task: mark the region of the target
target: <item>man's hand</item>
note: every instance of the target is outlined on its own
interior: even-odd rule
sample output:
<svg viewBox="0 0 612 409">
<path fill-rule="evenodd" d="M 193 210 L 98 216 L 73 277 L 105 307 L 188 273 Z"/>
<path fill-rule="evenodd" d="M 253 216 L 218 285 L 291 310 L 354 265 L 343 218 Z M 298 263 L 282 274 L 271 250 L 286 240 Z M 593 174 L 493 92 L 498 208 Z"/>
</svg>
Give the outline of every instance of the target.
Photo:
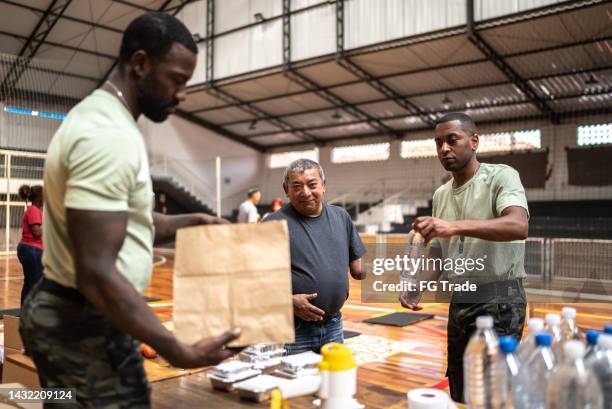
<svg viewBox="0 0 612 409">
<path fill-rule="evenodd" d="M 312 294 L 294 294 L 293 297 L 294 314 L 301 319 L 305 321 L 319 321 L 323 320 L 324 315 L 324 311 L 311 304 L 309 301 L 317 297 L 317 293 Z"/>
<path fill-rule="evenodd" d="M 414 311 L 418 311 L 424 308 L 418 305 L 422 294 L 419 290 L 415 290 L 413 291 L 404 291 L 400 293 L 399 299 L 400 303 L 403 307 Z"/>
<path fill-rule="evenodd" d="M 172 366 L 180 368 L 194 368 L 215 365 L 235 354 L 232 350 L 226 348 L 226 345 L 240 336 L 240 329 L 235 329 L 226 332 L 219 336 L 207 338 L 201 340 L 190 346 L 179 343 L 179 347 L 175 349 L 169 354 L 165 356 L 168 361 Z"/>
<path fill-rule="evenodd" d="M 427 216 L 422 216 L 416 218 L 412 225 L 413 231 L 420 233 L 427 242 L 436 237 L 448 237 L 456 235 L 456 231 L 455 224 L 452 222 Z"/>
<path fill-rule="evenodd" d="M 199 219 L 199 223 L 197 223 L 203 225 L 214 224 L 227 224 L 231 223 L 228 220 L 221 218 L 202 213 L 197 214 L 197 215 Z"/>
</svg>

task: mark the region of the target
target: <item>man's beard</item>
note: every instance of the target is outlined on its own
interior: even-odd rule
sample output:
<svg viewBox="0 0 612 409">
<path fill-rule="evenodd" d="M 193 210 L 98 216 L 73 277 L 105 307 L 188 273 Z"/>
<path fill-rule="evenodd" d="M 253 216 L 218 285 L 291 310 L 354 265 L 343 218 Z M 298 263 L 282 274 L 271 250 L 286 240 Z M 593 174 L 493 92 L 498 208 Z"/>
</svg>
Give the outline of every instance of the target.
<svg viewBox="0 0 612 409">
<path fill-rule="evenodd" d="M 162 98 L 157 92 L 159 85 L 152 79 L 152 75 L 149 76 L 140 81 L 137 87 L 137 102 L 142 114 L 154 122 L 160 123 L 166 120 L 169 114 L 169 109 L 177 105 L 173 102 L 169 103 L 165 103 Z"/>
</svg>

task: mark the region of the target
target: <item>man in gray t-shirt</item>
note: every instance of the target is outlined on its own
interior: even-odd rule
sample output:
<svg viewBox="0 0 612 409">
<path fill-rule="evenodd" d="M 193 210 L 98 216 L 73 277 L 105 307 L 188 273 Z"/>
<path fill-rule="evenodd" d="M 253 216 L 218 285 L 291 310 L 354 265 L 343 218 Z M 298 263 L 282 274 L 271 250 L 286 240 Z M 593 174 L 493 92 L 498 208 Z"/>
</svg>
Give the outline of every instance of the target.
<svg viewBox="0 0 612 409">
<path fill-rule="evenodd" d="M 292 279 L 292 285 L 296 338 L 295 342 L 285 346 L 289 354 L 294 354 L 309 351 L 319 352 L 321 346 L 329 342 L 343 342 L 343 330 L 340 310 L 348 296 L 349 290 L 348 271 L 354 279 L 363 279 L 361 258 L 366 251 L 348 213 L 342 208 L 324 203 L 325 182 L 323 170 L 318 163 L 307 159 L 299 159 L 289 165 L 285 173 L 283 187 L 290 200 L 288 204 L 278 211 L 269 215 L 264 221 L 275 220 L 286 220 L 288 225 L 290 244 Z"/>
</svg>

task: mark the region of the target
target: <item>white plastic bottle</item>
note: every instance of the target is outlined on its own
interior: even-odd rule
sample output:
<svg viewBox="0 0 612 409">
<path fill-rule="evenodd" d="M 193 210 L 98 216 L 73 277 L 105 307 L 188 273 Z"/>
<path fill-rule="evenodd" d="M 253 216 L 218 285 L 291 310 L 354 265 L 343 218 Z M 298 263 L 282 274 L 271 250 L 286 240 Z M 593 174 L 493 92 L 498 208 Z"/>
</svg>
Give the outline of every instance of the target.
<svg viewBox="0 0 612 409">
<path fill-rule="evenodd" d="M 542 331 L 544 327 L 544 321 L 540 318 L 531 318 L 528 322 L 527 334 L 522 338 L 521 342 L 518 347 L 517 351 L 517 355 L 521 363 L 526 362 L 530 355 L 535 351 L 536 347 L 535 338 L 536 334 Z"/>
<path fill-rule="evenodd" d="M 606 334 L 601 334 L 598 340 L 598 348 L 584 361 L 587 367 L 592 370 L 598 380 L 603 393 L 603 408 L 612 408 L 612 335 Z"/>
<path fill-rule="evenodd" d="M 593 372 L 585 366 L 583 359 L 585 348 L 580 341 L 573 340 L 568 341 L 563 344 L 565 360 L 552 371 L 548 386 L 546 403 L 548 409 L 603 409 L 602 391 L 596 378 Z"/>
<path fill-rule="evenodd" d="M 503 400 L 499 392 L 501 388 L 500 380 L 496 373 L 500 359 L 498 339 L 493 328 L 493 318 L 489 316 L 479 316 L 476 321 L 477 330 L 468 343 L 463 357 L 464 373 L 464 396 L 468 409 L 499 409 L 503 407 Z"/>
<path fill-rule="evenodd" d="M 592 354 L 595 354 L 599 350 L 598 345 L 598 339 L 601 334 L 598 330 L 588 330 L 586 336 L 587 346 L 584 358 L 585 362 Z"/>
<path fill-rule="evenodd" d="M 576 309 L 569 307 L 564 307 L 562 310 L 562 316 L 563 318 L 560 327 L 561 333 L 561 337 L 563 341 L 572 340 L 580 340 L 580 332 L 578 327 L 576 324 Z"/>
<path fill-rule="evenodd" d="M 563 353 L 562 344 L 561 329 L 560 325 L 561 323 L 561 319 L 560 315 L 550 313 L 545 315 L 545 326 L 544 331 L 550 333 L 552 336 L 552 349 L 558 361 L 562 360 Z"/>
<path fill-rule="evenodd" d="M 515 395 L 519 397 L 523 394 L 522 386 L 519 382 L 520 370 L 520 365 L 519 360 L 516 354 L 517 346 L 517 342 L 515 336 L 502 336 L 499 341 L 499 345 L 502 356 L 499 362 L 499 372 L 498 374 L 502 388 L 500 392 L 505 403 L 505 408 L 510 409 L 514 408 L 513 402 Z"/>
<path fill-rule="evenodd" d="M 555 366 L 556 362 L 554 354 L 551 349 L 552 339 L 552 335 L 545 332 L 537 333 L 535 338 L 537 347 L 527 361 L 522 364 L 518 381 L 520 385 L 519 389 L 522 394 L 515 394 L 514 405 L 515 409 L 546 409 L 546 395 L 549 377 Z"/>
</svg>

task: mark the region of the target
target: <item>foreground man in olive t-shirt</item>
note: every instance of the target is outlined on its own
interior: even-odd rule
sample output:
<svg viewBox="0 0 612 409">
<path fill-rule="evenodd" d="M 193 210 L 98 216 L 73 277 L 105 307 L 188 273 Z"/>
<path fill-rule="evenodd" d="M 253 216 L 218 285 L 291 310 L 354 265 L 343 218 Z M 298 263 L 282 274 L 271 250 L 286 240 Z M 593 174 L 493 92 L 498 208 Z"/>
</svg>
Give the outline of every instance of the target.
<svg viewBox="0 0 612 409">
<path fill-rule="evenodd" d="M 418 217 L 413 224 L 414 231 L 421 233 L 425 240 L 431 244 L 429 258 L 454 261 L 454 270 L 440 271 L 435 268 L 422 272 L 422 280 L 438 280 L 444 273 L 444 280 L 454 284 L 476 284 L 476 291 L 452 291 L 448 322 L 448 366 L 447 373 L 451 395 L 454 401 L 464 402 L 463 355 L 469 339 L 476 329 L 475 323 L 477 316 L 490 315 L 494 320 L 494 328 L 498 335 L 514 335 L 520 340 L 525 319 L 526 301 L 522 280 L 525 275 L 524 264 L 524 241 L 528 233 L 528 208 L 524 190 L 517 171 L 507 165 L 479 163 L 476 156 L 479 140 L 478 132 L 474 123 L 468 115 L 461 113 L 451 113 L 438 120 L 435 130 L 435 140 L 438 157 L 445 170 L 451 172 L 453 178 L 435 191 L 433 199 L 433 217 Z M 421 294 L 417 287 L 416 291 L 402 293 L 399 300 L 404 307 L 415 310 L 422 309 L 418 304 Z"/>
<path fill-rule="evenodd" d="M 45 388 L 73 388 L 76 392 L 76 404 L 53 404 L 53 407 L 122 408 L 150 408 L 150 390 L 136 339 L 149 344 L 174 366 L 184 368 L 213 365 L 233 354 L 223 346 L 239 336 L 237 329 L 190 345 L 183 344 L 164 328 L 141 296 L 151 276 L 153 244 L 173 239 L 178 228 L 191 225 L 219 223 L 223 220 L 203 214 L 168 216 L 152 213 L 153 192 L 144 142 L 135 120 L 142 114 L 156 122 L 162 122 L 186 96 L 186 84 L 195 69 L 197 48 L 188 29 L 174 17 L 161 13 L 147 13 L 134 20 L 127 28 L 122 41 L 118 66 L 103 86 L 74 107 L 54 136 L 48 150 L 44 175 L 45 194 L 44 277 L 27 298 L 22 309 L 20 329 L 26 351 L 36 363 L 41 386 Z"/>
</svg>

